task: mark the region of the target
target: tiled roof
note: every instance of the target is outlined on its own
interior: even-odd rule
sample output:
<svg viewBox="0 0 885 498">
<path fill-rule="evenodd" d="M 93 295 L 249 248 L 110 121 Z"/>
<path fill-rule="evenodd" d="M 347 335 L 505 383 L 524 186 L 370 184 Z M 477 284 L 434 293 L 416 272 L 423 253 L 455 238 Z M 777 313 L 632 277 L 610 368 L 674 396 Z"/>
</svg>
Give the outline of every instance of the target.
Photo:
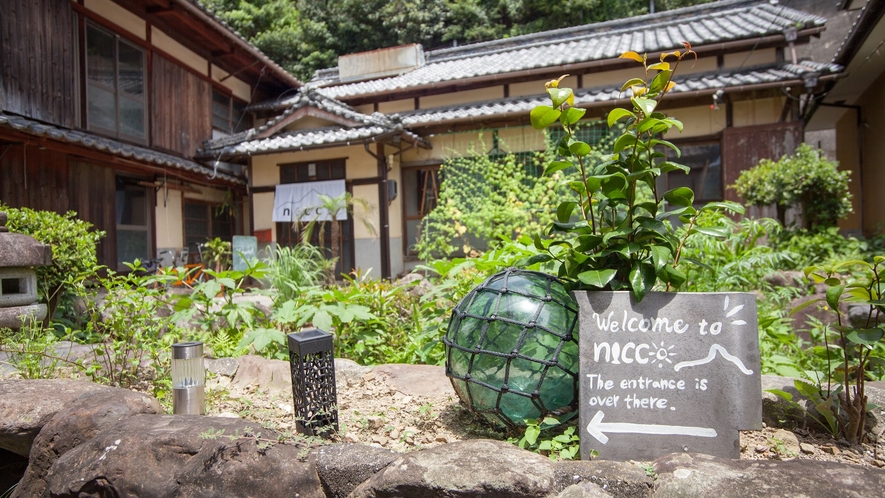
<svg viewBox="0 0 885 498">
<path fill-rule="evenodd" d="M 0 112 L 0 126 L 9 127 L 21 132 L 36 136 L 45 137 L 62 142 L 70 143 L 91 149 L 109 153 L 127 159 L 161 166 L 172 167 L 186 171 L 197 173 L 235 183 L 246 183 L 243 179 L 221 172 L 216 172 L 211 168 L 192 161 L 146 148 L 127 144 L 111 139 L 100 137 L 83 131 L 73 130 L 45 124 L 29 119 Z"/>
<path fill-rule="evenodd" d="M 798 65 L 784 64 L 778 66 L 750 68 L 735 72 L 719 72 L 685 76 L 675 79 L 676 85 L 671 94 L 695 92 L 722 89 L 726 92 L 743 87 L 762 84 L 794 81 L 801 78 L 804 73 L 815 72 L 823 75 L 841 72 L 843 68 L 837 65 L 807 61 Z M 437 108 L 408 111 L 392 116 L 401 120 L 404 126 L 411 128 L 431 124 L 441 124 L 452 121 L 471 120 L 481 120 L 489 116 L 501 117 L 510 114 L 521 114 L 530 112 L 535 106 L 550 103 L 545 93 L 530 96 L 514 97 L 483 102 Z M 579 107 L 589 107 L 602 104 L 629 96 L 629 93 L 620 93 L 620 87 L 605 87 L 577 90 L 575 94 L 575 105 Z"/>
<path fill-rule="evenodd" d="M 282 133 L 266 138 L 244 141 L 240 143 L 205 151 L 203 155 L 216 155 L 225 158 L 248 155 L 295 151 L 334 145 L 342 145 L 361 144 L 365 141 L 396 132 L 397 128 L 375 125 L 368 125 L 359 127 L 334 126 L 304 130 L 296 130 Z M 419 136 L 407 131 L 401 132 L 410 141 L 424 141 Z"/>
<path fill-rule="evenodd" d="M 322 93 L 331 97 L 343 99 L 486 76 L 616 58 L 624 51 L 655 52 L 682 48 L 681 41 L 687 41 L 695 47 L 779 34 L 787 27 L 796 26 L 803 28 L 823 26 L 825 19 L 780 5 L 743 0 L 728 0 L 655 14 L 569 28 L 428 52 L 425 65 L 403 75 L 355 83 L 322 87 Z M 323 71 L 310 84 L 314 86 L 337 84 L 337 72 Z"/>
<path fill-rule="evenodd" d="M 203 156 L 214 156 L 221 153 L 222 158 L 257 153 L 267 153 L 297 150 L 308 148 L 362 141 L 384 135 L 399 132 L 410 142 L 426 142 L 415 134 L 403 130 L 402 124 L 397 120 L 376 112 L 370 115 L 365 114 L 341 102 L 318 93 L 315 89 L 302 87 L 296 96 L 289 100 L 289 108 L 260 127 L 223 138 L 205 142 Z M 295 130 L 287 132 L 279 132 L 267 137 L 262 136 L 299 110 L 309 108 L 329 113 L 342 119 L 342 125 L 306 130 Z"/>
</svg>

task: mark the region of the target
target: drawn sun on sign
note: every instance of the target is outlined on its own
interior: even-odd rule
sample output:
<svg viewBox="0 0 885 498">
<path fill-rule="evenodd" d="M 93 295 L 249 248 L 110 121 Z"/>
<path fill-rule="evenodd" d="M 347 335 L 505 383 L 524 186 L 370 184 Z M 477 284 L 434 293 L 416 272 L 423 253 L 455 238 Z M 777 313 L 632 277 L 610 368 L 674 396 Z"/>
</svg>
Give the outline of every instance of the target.
<svg viewBox="0 0 885 498">
<path fill-rule="evenodd" d="M 669 358 L 676 355 L 677 353 L 671 351 L 675 345 L 670 345 L 668 348 L 663 341 L 662 341 L 659 347 L 653 340 L 652 345 L 655 351 L 651 352 L 649 356 L 652 364 L 658 364 L 658 368 L 662 368 L 664 360 L 665 361 L 672 364 L 672 362 Z"/>
<path fill-rule="evenodd" d="M 724 301 L 723 311 L 727 311 L 725 318 L 731 318 L 743 309 L 744 305 L 739 305 L 735 306 L 729 310 L 729 305 L 730 303 L 729 296 L 726 295 Z M 745 320 L 740 319 L 732 320 L 730 325 L 741 326 L 748 324 Z"/>
</svg>

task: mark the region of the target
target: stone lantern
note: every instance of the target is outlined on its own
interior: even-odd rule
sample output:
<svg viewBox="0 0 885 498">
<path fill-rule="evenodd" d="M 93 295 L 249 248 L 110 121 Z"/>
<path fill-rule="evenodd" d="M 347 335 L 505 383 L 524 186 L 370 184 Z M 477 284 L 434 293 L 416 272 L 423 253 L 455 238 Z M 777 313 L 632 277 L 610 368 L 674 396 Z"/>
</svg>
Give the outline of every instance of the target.
<svg viewBox="0 0 885 498">
<path fill-rule="evenodd" d="M 31 316 L 37 320 L 43 320 L 47 313 L 47 304 L 38 304 L 36 273 L 33 267 L 52 265 L 51 247 L 40 243 L 31 236 L 9 232 L 6 223 L 8 218 L 6 212 L 0 212 L 0 327 L 17 328 L 21 327 L 21 316 Z"/>
</svg>

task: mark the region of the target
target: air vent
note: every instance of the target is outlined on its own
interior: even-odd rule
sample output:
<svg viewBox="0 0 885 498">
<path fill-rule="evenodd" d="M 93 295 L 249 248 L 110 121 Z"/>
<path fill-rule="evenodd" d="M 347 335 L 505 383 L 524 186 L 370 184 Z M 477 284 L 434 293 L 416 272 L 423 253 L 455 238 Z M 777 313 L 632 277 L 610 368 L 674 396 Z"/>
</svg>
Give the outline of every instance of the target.
<svg viewBox="0 0 885 498">
<path fill-rule="evenodd" d="M 338 58 L 339 77 L 341 82 L 350 82 L 366 80 L 388 76 L 400 75 L 423 66 L 425 61 L 423 48 L 419 43 L 342 56 Z"/>
</svg>

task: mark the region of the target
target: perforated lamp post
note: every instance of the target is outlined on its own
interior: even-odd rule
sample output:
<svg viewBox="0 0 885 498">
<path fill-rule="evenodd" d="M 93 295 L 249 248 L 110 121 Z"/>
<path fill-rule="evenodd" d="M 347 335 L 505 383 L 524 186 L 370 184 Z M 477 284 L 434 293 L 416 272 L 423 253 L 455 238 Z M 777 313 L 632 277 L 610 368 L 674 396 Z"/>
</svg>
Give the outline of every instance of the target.
<svg viewBox="0 0 885 498">
<path fill-rule="evenodd" d="M 332 335 L 316 329 L 287 334 L 292 381 L 296 429 L 300 434 L 324 436 L 333 430 L 338 431 L 337 399 Z"/>
<path fill-rule="evenodd" d="M 173 414 L 190 414 L 201 415 L 205 414 L 205 374 L 203 356 L 203 342 L 185 342 L 172 344 L 172 373 L 173 395 Z"/>
</svg>

